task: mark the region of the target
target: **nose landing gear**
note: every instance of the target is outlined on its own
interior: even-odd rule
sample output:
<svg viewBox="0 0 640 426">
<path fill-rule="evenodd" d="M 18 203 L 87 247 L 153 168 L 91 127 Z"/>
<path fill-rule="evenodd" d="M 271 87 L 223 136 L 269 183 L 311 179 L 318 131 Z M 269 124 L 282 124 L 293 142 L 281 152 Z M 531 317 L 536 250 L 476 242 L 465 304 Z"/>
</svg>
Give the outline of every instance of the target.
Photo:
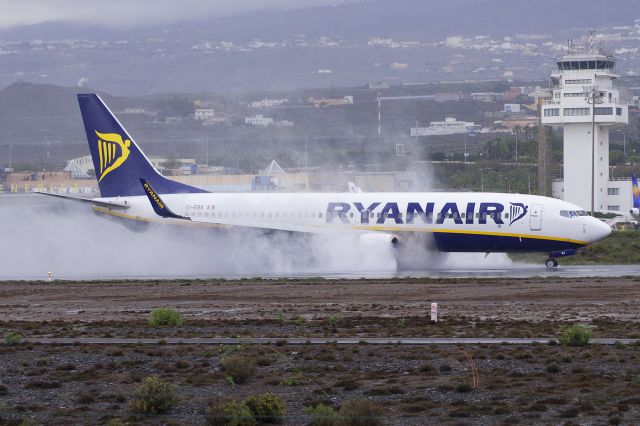
<svg viewBox="0 0 640 426">
<path fill-rule="evenodd" d="M 558 262 L 556 259 L 550 258 L 546 260 L 545 265 L 547 269 L 553 269 L 557 268 L 558 264 Z"/>
</svg>

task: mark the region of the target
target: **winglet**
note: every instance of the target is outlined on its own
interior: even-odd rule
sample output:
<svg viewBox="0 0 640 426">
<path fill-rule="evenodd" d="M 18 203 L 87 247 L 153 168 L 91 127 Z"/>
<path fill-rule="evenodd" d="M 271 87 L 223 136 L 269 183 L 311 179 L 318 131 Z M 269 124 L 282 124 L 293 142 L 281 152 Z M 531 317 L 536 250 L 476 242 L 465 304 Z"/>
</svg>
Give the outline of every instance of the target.
<svg viewBox="0 0 640 426">
<path fill-rule="evenodd" d="M 140 181 L 147 196 L 156 214 L 164 218 L 175 218 L 177 219 L 192 220 L 188 217 L 178 215 L 171 211 L 169 208 L 146 180 L 140 177 Z"/>
</svg>

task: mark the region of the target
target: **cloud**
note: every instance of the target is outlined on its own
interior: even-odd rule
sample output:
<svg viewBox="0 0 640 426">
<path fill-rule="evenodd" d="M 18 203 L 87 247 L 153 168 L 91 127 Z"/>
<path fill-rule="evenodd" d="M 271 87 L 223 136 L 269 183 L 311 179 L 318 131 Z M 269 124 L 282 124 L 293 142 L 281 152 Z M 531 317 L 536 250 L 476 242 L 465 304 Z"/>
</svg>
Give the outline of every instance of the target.
<svg viewBox="0 0 640 426">
<path fill-rule="evenodd" d="M 344 3 L 345 0 L 185 0 L 178 1 L 170 0 L 19 0 L 1 0 L 0 5 L 0 28 L 5 28 L 49 22 L 64 22 L 101 25 L 111 27 L 143 26 L 219 17 L 254 11 L 274 9 L 299 9 L 309 7 Z"/>
</svg>

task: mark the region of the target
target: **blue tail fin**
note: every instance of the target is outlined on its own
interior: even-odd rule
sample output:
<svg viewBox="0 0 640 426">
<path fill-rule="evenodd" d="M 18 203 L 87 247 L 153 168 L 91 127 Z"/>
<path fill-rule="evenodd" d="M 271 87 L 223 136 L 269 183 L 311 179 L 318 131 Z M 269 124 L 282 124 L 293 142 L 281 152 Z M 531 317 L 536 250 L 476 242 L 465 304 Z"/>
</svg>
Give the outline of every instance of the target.
<svg viewBox="0 0 640 426">
<path fill-rule="evenodd" d="M 206 191 L 165 178 L 155 169 L 131 137 L 97 94 L 78 94 L 78 100 L 100 191 L 102 197 L 133 196 L 146 194 L 140 183 L 141 178 L 149 182 L 159 194 L 188 193 L 202 193 Z"/>
<path fill-rule="evenodd" d="M 640 210 L 640 188 L 638 185 L 637 176 L 634 174 L 632 174 L 632 185 L 633 203 L 633 207 L 635 208 L 639 208 Z"/>
</svg>

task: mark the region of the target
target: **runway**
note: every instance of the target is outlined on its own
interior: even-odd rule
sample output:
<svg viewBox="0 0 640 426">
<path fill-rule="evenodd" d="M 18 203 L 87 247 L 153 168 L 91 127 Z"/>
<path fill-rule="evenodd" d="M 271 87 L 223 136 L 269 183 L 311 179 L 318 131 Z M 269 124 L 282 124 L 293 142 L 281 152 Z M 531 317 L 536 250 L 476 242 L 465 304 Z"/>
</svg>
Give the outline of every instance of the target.
<svg viewBox="0 0 640 426">
<path fill-rule="evenodd" d="M 334 345 L 407 345 L 411 346 L 432 345 L 475 345 L 480 344 L 497 345 L 540 344 L 559 343 L 558 339 L 548 338 L 405 338 L 401 337 L 395 338 L 365 338 L 361 337 L 333 338 L 163 338 L 116 338 L 83 337 L 79 338 L 23 338 L 24 343 L 51 345 L 75 345 L 79 344 L 98 345 L 155 345 L 160 344 L 165 345 L 238 345 L 242 344 L 265 345 Z M 638 344 L 640 339 L 623 338 L 619 339 L 609 338 L 590 339 L 590 344 L 605 345 L 623 344 L 628 345 Z"/>
<path fill-rule="evenodd" d="M 567 278 L 640 276 L 640 265 L 564 265 L 561 258 L 559 268 L 548 270 L 543 264 L 512 262 L 506 254 L 491 253 L 487 258 L 483 253 L 451 253 L 442 260 L 428 260 L 432 263 L 417 271 L 397 270 L 391 254 L 383 247 L 352 244 L 345 247 L 343 243 L 320 241 L 304 246 L 298 241 L 262 237 L 242 238 L 182 230 L 155 229 L 151 232 L 130 229 L 94 215 L 88 207 L 34 194 L 10 195 L 0 195 L 0 245 L 3 255 L 0 259 L 0 280 L 47 280 L 50 271 L 54 280 L 72 280 L 195 279 L 295 278 L 355 279 L 424 278 L 505 278 L 562 277 Z"/>
<path fill-rule="evenodd" d="M 539 277 L 584 278 L 588 277 L 595 278 L 640 276 L 640 265 L 571 265 L 563 266 L 550 270 L 543 265 L 537 265 L 516 263 L 509 266 L 498 268 L 460 268 L 450 269 L 444 268 L 419 271 L 366 271 L 360 270 L 355 272 L 345 271 L 330 271 L 314 270 L 307 272 L 268 274 L 261 275 L 263 279 L 288 279 L 322 278 L 331 280 L 344 279 L 379 279 L 402 278 L 528 278 Z M 52 276 L 52 280 L 68 280 L 72 281 L 93 280 L 136 280 L 159 279 L 219 279 L 236 280 L 256 277 L 253 272 L 245 275 L 225 273 L 221 274 L 207 273 L 173 275 L 164 273 L 156 275 L 128 273 L 105 273 L 101 274 L 83 273 L 67 273 L 59 275 L 54 272 Z M 48 277 L 45 272 L 38 275 L 28 274 L 13 274 L 9 271 L 0 271 L 0 281 L 20 280 L 37 281 L 47 281 Z"/>
</svg>

